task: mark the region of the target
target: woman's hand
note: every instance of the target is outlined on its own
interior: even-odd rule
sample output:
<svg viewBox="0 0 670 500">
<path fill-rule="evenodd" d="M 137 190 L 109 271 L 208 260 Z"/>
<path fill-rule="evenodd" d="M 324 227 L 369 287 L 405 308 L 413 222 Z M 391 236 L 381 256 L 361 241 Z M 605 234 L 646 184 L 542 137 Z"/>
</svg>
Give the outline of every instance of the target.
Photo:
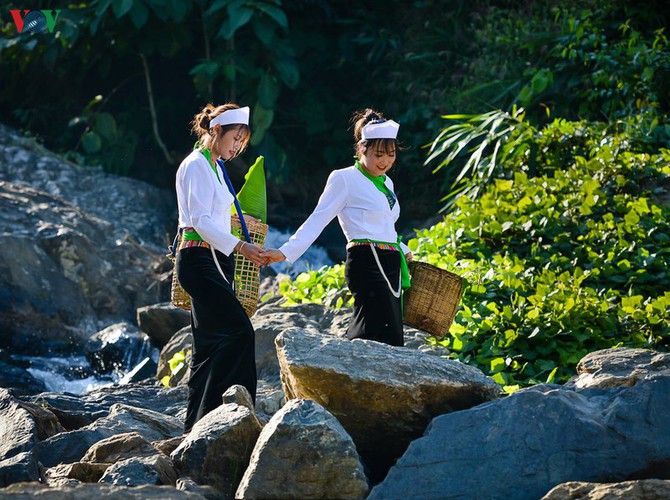
<svg viewBox="0 0 670 500">
<path fill-rule="evenodd" d="M 411 263 L 413 259 L 413 255 L 412 252 L 409 252 L 405 254 L 406 261 L 409 263 L 410 261 Z"/>
<path fill-rule="evenodd" d="M 235 248 L 239 253 L 256 264 L 260 266 L 266 265 L 266 260 L 261 256 L 263 249 L 255 244 L 241 241 Z"/>
<path fill-rule="evenodd" d="M 286 259 L 285 255 L 281 251 L 277 249 L 266 249 L 261 253 L 261 257 L 265 259 L 266 265 L 268 265 L 276 262 L 280 262 Z"/>
</svg>

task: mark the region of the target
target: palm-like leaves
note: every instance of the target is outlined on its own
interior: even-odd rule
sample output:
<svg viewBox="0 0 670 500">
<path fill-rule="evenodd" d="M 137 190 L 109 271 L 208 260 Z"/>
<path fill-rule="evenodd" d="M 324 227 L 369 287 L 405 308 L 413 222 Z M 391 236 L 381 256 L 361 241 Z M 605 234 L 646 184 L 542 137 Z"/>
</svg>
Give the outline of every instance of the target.
<svg viewBox="0 0 670 500">
<path fill-rule="evenodd" d="M 457 122 L 443 129 L 430 145 L 428 156 L 424 164 L 439 162 L 431 173 L 436 173 L 469 153 L 465 163 L 451 185 L 450 192 L 439 201 L 448 201 L 440 211 L 445 211 L 453 205 L 458 195 L 464 195 L 475 199 L 491 178 L 500 173 L 506 161 L 525 152 L 528 147 L 528 139 L 532 136 L 534 129 L 524 119 L 526 111 L 515 106 L 511 113 L 499 110 L 473 115 L 464 114 L 444 115 L 444 119 Z"/>
</svg>

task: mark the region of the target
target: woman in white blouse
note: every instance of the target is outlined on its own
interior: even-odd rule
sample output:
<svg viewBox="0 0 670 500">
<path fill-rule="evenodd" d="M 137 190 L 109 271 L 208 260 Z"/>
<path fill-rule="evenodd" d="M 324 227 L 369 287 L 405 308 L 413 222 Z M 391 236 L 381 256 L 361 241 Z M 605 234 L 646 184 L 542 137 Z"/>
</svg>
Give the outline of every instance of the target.
<svg viewBox="0 0 670 500">
<path fill-rule="evenodd" d="M 177 254 L 176 269 L 180 283 L 191 298 L 192 355 L 187 412 L 185 422 L 185 432 L 189 432 L 195 423 L 206 414 L 221 404 L 221 396 L 231 385 L 240 384 L 247 388 L 254 400 L 257 386 L 253 327 L 233 289 L 234 250 L 261 265 L 260 247 L 243 241 L 231 234 L 231 206 L 235 199 L 228 186 L 227 174 L 221 160 L 227 161 L 241 153 L 247 146 L 250 136 L 248 107 L 242 108 L 234 104 L 227 104 L 216 107 L 209 104 L 193 119 L 192 130 L 198 138 L 195 148 L 182 162 L 176 174 L 176 186 L 179 214 L 179 228 L 183 239 Z"/>
<path fill-rule="evenodd" d="M 345 276 L 349 288 L 354 298 L 354 313 L 347 332 L 348 339 L 358 338 L 374 340 L 396 346 L 403 346 L 403 333 L 401 291 L 409 286 L 409 274 L 407 270 L 407 260 L 411 260 L 409 249 L 400 241 L 395 226 L 400 210 L 391 179 L 386 175 L 396 160 L 398 123 L 384 119 L 381 113 L 371 109 L 354 114 L 354 136 L 357 161 L 354 166 L 334 171 L 330 174 L 323 192 L 314 211 L 289 240 L 278 249 L 268 249 L 260 255 L 268 262 L 278 262 L 285 259 L 294 263 L 315 240 L 331 220 L 336 216 L 348 242 Z"/>
</svg>

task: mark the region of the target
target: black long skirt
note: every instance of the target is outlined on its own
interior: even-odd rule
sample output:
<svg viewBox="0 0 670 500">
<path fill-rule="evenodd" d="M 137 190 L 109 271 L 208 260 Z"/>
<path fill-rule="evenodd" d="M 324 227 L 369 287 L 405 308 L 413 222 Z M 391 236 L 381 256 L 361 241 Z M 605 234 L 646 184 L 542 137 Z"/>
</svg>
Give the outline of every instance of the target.
<svg viewBox="0 0 670 500">
<path fill-rule="evenodd" d="M 373 340 L 395 346 L 404 346 L 401 298 L 393 295 L 384 277 L 381 273 L 370 247 L 365 244 L 348 248 L 345 269 L 345 278 L 348 286 L 354 298 L 354 309 L 352 319 L 347 332 L 347 338 L 352 339 L 356 338 Z M 400 252 L 392 250 L 383 250 L 375 248 L 385 274 L 393 288 L 397 290 L 400 273 Z"/>
<path fill-rule="evenodd" d="M 228 279 L 228 284 L 217 269 L 210 249 L 202 247 L 191 247 L 179 250 L 176 266 L 178 277 L 183 288 L 191 297 L 191 323 L 193 338 L 191 368 L 185 430 L 190 431 L 193 425 L 206 414 L 222 404 L 222 395 L 231 385 L 239 384 L 246 387 L 255 402 L 257 382 L 255 359 L 255 343 L 253 326 L 229 283 L 233 283 L 234 257 L 225 255 L 217 251 L 216 255 L 222 270 Z"/>
</svg>

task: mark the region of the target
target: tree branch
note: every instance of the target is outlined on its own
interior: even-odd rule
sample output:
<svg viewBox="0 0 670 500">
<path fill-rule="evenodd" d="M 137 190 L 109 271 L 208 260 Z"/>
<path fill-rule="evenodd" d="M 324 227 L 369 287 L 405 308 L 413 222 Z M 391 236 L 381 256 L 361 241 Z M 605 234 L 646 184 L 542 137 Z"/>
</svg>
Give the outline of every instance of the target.
<svg viewBox="0 0 670 500">
<path fill-rule="evenodd" d="M 169 164 L 176 164 L 176 162 L 171 156 L 161 138 L 158 128 L 158 123 L 154 101 L 151 81 L 148 64 L 145 55 L 141 53 L 139 54 L 143 64 L 146 83 L 152 123 L 153 132 L 157 143 L 162 151 Z"/>
</svg>

